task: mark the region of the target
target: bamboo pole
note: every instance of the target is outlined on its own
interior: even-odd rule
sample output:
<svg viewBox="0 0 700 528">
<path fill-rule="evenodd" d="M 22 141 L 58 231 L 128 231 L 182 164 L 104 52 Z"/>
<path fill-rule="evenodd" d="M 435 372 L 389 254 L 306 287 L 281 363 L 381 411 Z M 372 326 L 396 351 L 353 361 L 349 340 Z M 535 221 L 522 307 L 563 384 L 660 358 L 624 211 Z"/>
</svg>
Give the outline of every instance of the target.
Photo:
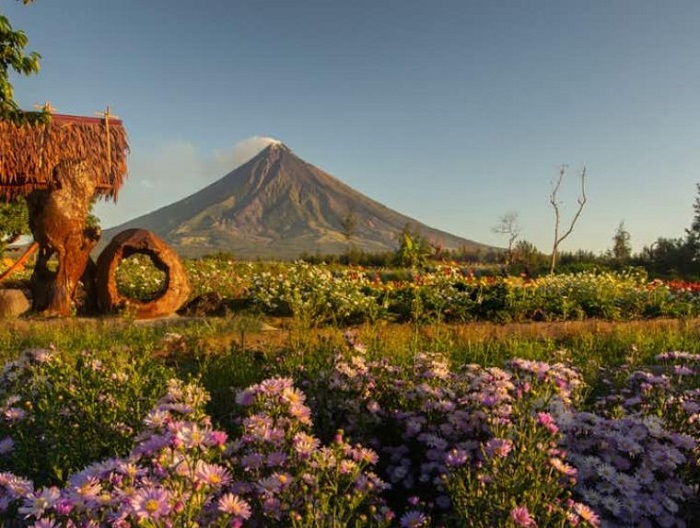
<svg viewBox="0 0 700 528">
<path fill-rule="evenodd" d="M 11 267 L 0 275 L 0 282 L 9 276 L 22 266 L 37 249 L 40 245 L 36 242 L 33 242 L 27 249 L 24 253 Z"/>
</svg>

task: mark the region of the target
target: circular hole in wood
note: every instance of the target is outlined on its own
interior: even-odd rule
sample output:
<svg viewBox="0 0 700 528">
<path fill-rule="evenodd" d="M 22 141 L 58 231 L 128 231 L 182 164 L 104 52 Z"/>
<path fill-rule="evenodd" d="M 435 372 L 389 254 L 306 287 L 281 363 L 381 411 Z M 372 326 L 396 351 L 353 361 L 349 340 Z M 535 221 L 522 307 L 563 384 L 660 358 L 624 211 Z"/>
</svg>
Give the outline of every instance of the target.
<svg viewBox="0 0 700 528">
<path fill-rule="evenodd" d="M 145 252 L 134 252 L 120 261 L 117 267 L 115 276 L 117 291 L 120 296 L 144 302 L 148 302 L 160 297 L 166 292 L 168 285 L 168 276 L 165 270 L 161 269 L 151 255 Z"/>
</svg>

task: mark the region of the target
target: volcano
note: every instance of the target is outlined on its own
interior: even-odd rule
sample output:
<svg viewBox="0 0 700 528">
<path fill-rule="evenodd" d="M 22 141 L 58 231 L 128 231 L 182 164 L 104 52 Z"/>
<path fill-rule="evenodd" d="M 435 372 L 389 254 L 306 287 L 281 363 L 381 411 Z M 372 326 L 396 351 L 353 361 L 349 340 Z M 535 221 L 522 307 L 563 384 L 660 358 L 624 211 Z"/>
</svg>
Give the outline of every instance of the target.
<svg viewBox="0 0 700 528">
<path fill-rule="evenodd" d="M 296 259 L 303 254 L 343 254 L 351 247 L 368 252 L 384 252 L 396 250 L 399 235 L 406 226 L 432 243 L 438 244 L 445 249 L 478 249 L 486 246 L 427 226 L 361 194 L 329 174 L 299 158 L 284 144 L 277 142 L 271 144 L 250 160 L 214 183 L 179 201 L 105 231 L 102 240 L 107 241 L 123 230 L 137 227 L 151 230 L 173 247 L 181 256 L 194 257 L 221 252 L 231 253 L 240 258 Z"/>
</svg>

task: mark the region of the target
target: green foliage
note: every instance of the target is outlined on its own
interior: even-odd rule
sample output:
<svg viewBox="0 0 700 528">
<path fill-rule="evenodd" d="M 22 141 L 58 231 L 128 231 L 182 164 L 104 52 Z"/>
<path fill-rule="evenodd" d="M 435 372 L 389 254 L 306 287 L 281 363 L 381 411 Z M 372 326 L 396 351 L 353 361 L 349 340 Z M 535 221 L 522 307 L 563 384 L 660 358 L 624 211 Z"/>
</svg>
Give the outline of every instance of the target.
<svg viewBox="0 0 700 528">
<path fill-rule="evenodd" d="M 40 55 L 35 52 L 26 53 L 25 48 L 28 43 L 28 38 L 22 30 L 14 30 L 6 17 L 0 14 L 0 119 L 18 122 L 29 120 L 46 120 L 48 116 L 47 112 L 37 113 L 25 113 L 21 111 L 14 98 L 13 86 L 9 78 L 11 72 L 15 72 L 21 75 L 30 75 L 38 72 Z M 4 243 L 19 235 L 28 232 L 28 225 L 26 203 L 22 199 L 9 204 L 0 203 L 0 253 L 4 248 Z M 22 0 L 25 5 L 31 3 L 31 0 Z"/>
<path fill-rule="evenodd" d="M 285 273 L 274 274 L 266 272 L 255 275 L 249 288 L 250 295 L 255 303 L 267 312 L 282 315 L 292 315 L 301 328 L 308 328 L 325 323 L 345 324 L 365 320 L 376 320 L 382 313 L 382 309 L 372 293 L 365 288 L 369 283 L 363 272 L 349 269 L 335 276 L 326 266 L 313 266 L 303 262 L 297 262 Z"/>
<path fill-rule="evenodd" d="M 413 269 L 421 269 L 425 266 L 432 251 L 430 244 L 417 232 L 413 231 L 407 223 L 399 237 L 399 246 L 396 253 L 396 260 L 399 265 Z"/>
<path fill-rule="evenodd" d="M 534 244 L 526 240 L 520 240 L 515 245 L 513 249 L 511 264 L 511 268 L 514 273 L 524 273 L 529 276 L 534 276 L 541 272 L 547 265 L 547 257 L 541 253 Z"/>
<path fill-rule="evenodd" d="M 216 291 L 223 296 L 234 297 L 240 296 L 246 282 L 252 273 L 261 268 L 263 265 L 252 263 L 235 261 L 232 255 L 220 253 L 194 260 L 190 259 L 184 261 L 183 264 L 186 270 L 193 297 L 212 291 L 212 284 L 216 285 Z"/>
<path fill-rule="evenodd" d="M 13 71 L 21 75 L 30 75 L 38 72 L 40 55 L 35 52 L 26 53 L 25 48 L 28 43 L 28 38 L 23 31 L 13 29 L 8 19 L 4 16 L 0 15 L 0 64 L 0 119 L 9 119 L 15 121 L 20 121 L 33 116 L 33 114 L 26 115 L 22 112 L 14 99 L 13 86 L 9 79 L 9 75 Z M 24 1 L 25 5 L 30 2 Z"/>
<path fill-rule="evenodd" d="M 18 360 L 6 365 L 0 383 L 0 403 L 3 418 L 0 422 L 0 437 L 11 438 L 15 448 L 0 459 L 0 467 L 29 477 L 45 485 L 62 483 L 69 473 L 79 470 L 89 463 L 113 456 L 124 455 L 128 452 L 145 414 L 165 390 L 166 382 L 173 374 L 150 357 L 139 354 L 124 354 L 101 358 L 92 353 L 62 354 L 52 349 L 39 349 L 24 352 Z"/>
<path fill-rule="evenodd" d="M 496 424 L 493 429 L 494 437 L 502 442 L 502 446 L 507 446 L 507 452 L 501 447 L 502 453 L 487 444 L 481 446 L 480 457 L 483 461 L 478 471 L 466 465 L 454 469 L 447 478 L 447 485 L 454 507 L 452 527 L 487 528 L 494 526 L 520 526 L 514 522 L 512 512 L 525 505 L 527 514 L 537 521 L 539 526 L 560 527 L 569 526 L 570 511 L 566 506 L 572 497 L 571 487 L 574 481 L 575 469 L 569 466 L 561 459 L 566 455 L 557 449 L 560 436 L 555 427 L 550 431 L 541 423 L 536 412 L 531 407 L 538 397 L 545 401 L 552 396 L 540 387 L 535 386 L 524 400 L 514 402 L 512 421 L 505 424 Z M 480 512 L 477 517 L 472 512 Z"/>
<path fill-rule="evenodd" d="M 700 263 L 700 184 L 696 184 L 697 194 L 693 207 L 694 213 L 695 215 L 691 224 L 690 228 L 686 229 L 686 244 L 688 252 L 695 263 Z"/>
<path fill-rule="evenodd" d="M 644 248 L 641 254 L 636 260 L 638 264 L 643 266 L 656 276 L 667 278 L 696 277 L 698 276 L 697 264 L 694 263 L 691 248 L 683 238 L 675 238 L 675 239 L 660 237 L 650 246 Z"/>
<path fill-rule="evenodd" d="M 142 301 L 149 301 L 161 295 L 165 286 L 166 278 L 165 272 L 156 268 L 149 256 L 142 254 L 135 254 L 122 260 L 116 271 L 115 278 L 118 292 L 122 295 L 132 299 L 136 299 Z"/>
<path fill-rule="evenodd" d="M 10 243 L 20 235 L 29 233 L 28 216 L 28 210 L 24 199 L 19 199 L 11 203 L 0 203 L 0 254 L 5 248 L 6 244 Z"/>
<path fill-rule="evenodd" d="M 631 258 L 632 252 L 630 242 L 630 233 L 625 228 L 623 220 L 619 225 L 613 237 L 613 246 L 611 250 L 611 255 L 614 260 L 618 262 L 627 262 Z"/>
</svg>

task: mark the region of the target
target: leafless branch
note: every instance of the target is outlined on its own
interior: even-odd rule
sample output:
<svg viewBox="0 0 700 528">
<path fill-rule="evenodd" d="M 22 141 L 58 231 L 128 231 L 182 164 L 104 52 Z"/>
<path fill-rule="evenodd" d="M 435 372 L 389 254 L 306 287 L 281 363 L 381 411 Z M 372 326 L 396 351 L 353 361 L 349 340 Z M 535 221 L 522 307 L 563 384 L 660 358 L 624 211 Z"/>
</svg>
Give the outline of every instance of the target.
<svg viewBox="0 0 700 528">
<path fill-rule="evenodd" d="M 555 218 L 554 239 L 551 258 L 550 273 L 554 273 L 558 255 L 558 249 L 561 243 L 572 233 L 586 203 L 587 199 L 585 190 L 586 176 L 586 167 L 584 166 L 580 175 L 580 180 L 581 188 L 579 197 L 577 198 L 578 208 L 569 225 L 568 229 L 562 234 L 560 234 L 560 223 L 561 219 L 560 206 L 558 199 L 558 193 L 562 184 L 566 170 L 566 165 L 561 165 L 559 171 L 559 176 L 554 185 L 550 197 L 550 202 L 554 210 Z"/>
</svg>

